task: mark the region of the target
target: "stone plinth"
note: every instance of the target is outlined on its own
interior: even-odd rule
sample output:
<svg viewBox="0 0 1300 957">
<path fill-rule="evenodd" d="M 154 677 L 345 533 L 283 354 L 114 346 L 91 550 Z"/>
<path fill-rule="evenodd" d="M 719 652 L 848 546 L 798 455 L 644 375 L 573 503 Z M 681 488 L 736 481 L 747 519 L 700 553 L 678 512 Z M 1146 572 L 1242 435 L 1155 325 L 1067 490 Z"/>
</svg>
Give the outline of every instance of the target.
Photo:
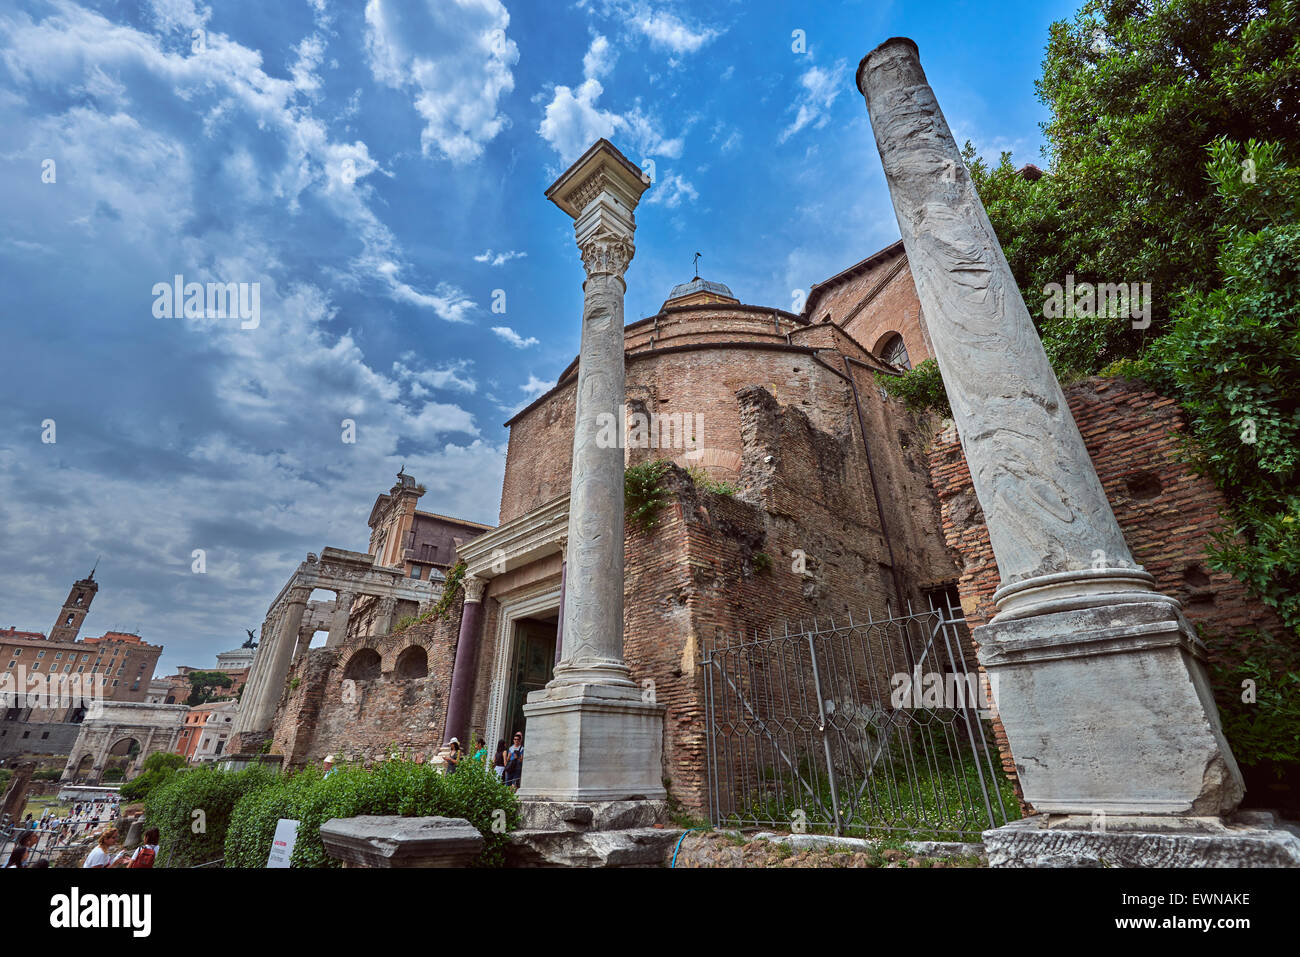
<svg viewBox="0 0 1300 957">
<path fill-rule="evenodd" d="M 981 661 L 990 676 L 995 703 L 1006 727 L 1013 730 L 1013 752 L 1025 799 L 1037 812 L 1055 814 L 1170 814 L 1215 815 L 1231 812 L 1244 794 L 1240 775 L 1224 737 L 1203 666 L 1204 647 L 1180 613 L 1164 600 L 1068 611 L 987 625 L 973 630 Z"/>
<path fill-rule="evenodd" d="M 990 867 L 1132 867 L 1155 868 L 1188 867 L 1300 867 L 1300 838 L 1294 828 L 1278 825 L 1268 813 L 1244 812 L 1228 822 L 1216 817 L 1120 816 L 1091 817 L 1035 815 L 982 834 Z"/>
<path fill-rule="evenodd" d="M 320 827 L 320 834 L 327 853 L 348 867 L 390 868 L 463 867 L 471 865 L 483 851 L 484 838 L 467 820 L 438 817 L 359 816 L 354 818 L 332 819 Z"/>
<path fill-rule="evenodd" d="M 14 823 L 21 821 L 27 798 L 27 794 L 36 765 L 32 762 L 24 762 L 13 766 L 13 776 L 0 807 L 0 822 L 8 821 Z"/>
<path fill-rule="evenodd" d="M 643 701 L 640 688 L 600 685 L 554 685 L 530 694 L 523 709 L 528 730 L 520 801 L 599 802 L 634 800 L 666 800 L 666 792 L 662 784 L 662 743 L 664 706 Z"/>
<path fill-rule="evenodd" d="M 664 825 L 668 823 L 667 801 L 661 800 L 627 800 L 582 802 L 522 800 L 520 804 L 521 830 L 575 831 L 637 829 Z"/>
</svg>

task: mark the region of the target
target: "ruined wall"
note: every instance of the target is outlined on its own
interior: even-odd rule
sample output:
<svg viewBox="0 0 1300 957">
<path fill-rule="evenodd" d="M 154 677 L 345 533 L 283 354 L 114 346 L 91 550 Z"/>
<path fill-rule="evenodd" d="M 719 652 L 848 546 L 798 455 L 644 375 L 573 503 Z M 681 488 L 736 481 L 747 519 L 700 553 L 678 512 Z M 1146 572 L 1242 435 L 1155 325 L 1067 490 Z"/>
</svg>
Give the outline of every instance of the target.
<svg viewBox="0 0 1300 957">
<path fill-rule="evenodd" d="M 434 754 L 441 744 L 461 612 L 461 598 L 455 599 L 446 619 L 421 622 L 391 635 L 354 638 L 335 648 L 312 649 L 292 665 L 282 699 L 274 719 L 273 753 L 284 754 L 286 768 L 318 763 L 331 752 L 351 760 L 373 760 L 391 746 L 420 754 Z M 349 664 L 367 648 L 380 655 L 379 674 L 373 677 L 350 677 Z M 400 670 L 404 652 L 416 646 L 426 653 L 427 677 L 405 677 Z"/>
<path fill-rule="evenodd" d="M 1196 474 L 1181 456 L 1186 423 L 1174 400 L 1152 391 L 1144 384 L 1128 380 L 1092 378 L 1065 388 L 1065 395 L 1111 505 L 1135 560 L 1154 576 L 1159 590 L 1182 601 L 1184 613 L 1205 639 L 1211 662 L 1236 663 L 1249 651 L 1240 633 L 1255 628 L 1281 632 L 1281 621 L 1232 576 L 1209 569 L 1204 551 L 1222 525 L 1223 497 L 1209 480 Z M 984 521 L 954 427 L 938 435 L 929 450 L 930 470 L 942 505 L 944 538 L 961 556 L 960 594 L 967 619 L 972 628 L 988 621 L 995 612 L 991 598 L 1000 581 Z M 1006 769 L 1013 768 L 1003 737 L 999 737 Z"/>
</svg>

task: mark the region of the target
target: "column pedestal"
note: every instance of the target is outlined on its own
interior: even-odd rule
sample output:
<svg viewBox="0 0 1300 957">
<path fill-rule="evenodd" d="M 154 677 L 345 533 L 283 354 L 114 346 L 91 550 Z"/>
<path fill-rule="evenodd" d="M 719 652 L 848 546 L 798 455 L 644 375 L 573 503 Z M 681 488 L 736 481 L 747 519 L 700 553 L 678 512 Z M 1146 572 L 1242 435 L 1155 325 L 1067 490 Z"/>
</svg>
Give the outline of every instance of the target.
<svg viewBox="0 0 1300 957">
<path fill-rule="evenodd" d="M 1168 814 L 1219 815 L 1233 810 L 1244 794 L 1239 771 L 1223 735 L 1204 667 L 1205 647 L 1175 607 L 1161 600 L 1046 614 L 974 628 L 980 661 L 989 675 L 995 704 L 1009 734 L 1025 799 L 1038 812 L 1054 814 Z"/>
<path fill-rule="evenodd" d="M 662 783 L 662 746 L 664 706 L 644 701 L 640 688 L 589 684 L 554 685 L 530 694 L 523 710 L 527 724 L 524 770 L 519 797 L 521 801 L 538 800 L 585 802 L 636 800 L 665 800 L 667 795 Z"/>
</svg>

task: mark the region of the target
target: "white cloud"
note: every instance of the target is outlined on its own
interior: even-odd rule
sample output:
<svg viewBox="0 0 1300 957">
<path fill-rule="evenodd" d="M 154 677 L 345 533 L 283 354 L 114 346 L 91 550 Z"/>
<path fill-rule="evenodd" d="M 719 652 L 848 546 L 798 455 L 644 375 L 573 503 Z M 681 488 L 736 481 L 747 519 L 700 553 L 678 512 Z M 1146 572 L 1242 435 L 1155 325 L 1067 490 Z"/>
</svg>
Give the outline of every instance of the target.
<svg viewBox="0 0 1300 957">
<path fill-rule="evenodd" d="M 500 0 L 423 0 L 399 5 L 391 0 L 368 0 L 365 11 L 366 45 L 370 69 L 376 80 L 411 95 L 414 107 L 425 123 L 420 142 L 425 156 L 437 155 L 463 165 L 481 156 L 484 147 L 508 125 L 508 117 L 499 110 L 500 99 L 515 88 L 511 69 L 520 56 L 516 44 L 505 35 L 511 18 Z"/>
<path fill-rule="evenodd" d="M 684 200 L 692 202 L 698 199 L 698 193 L 691 183 L 678 174 L 669 174 L 657 183 L 655 188 L 649 191 L 647 202 L 653 204 L 660 204 L 670 209 L 677 208 Z"/>
<path fill-rule="evenodd" d="M 813 65 L 799 77 L 800 91 L 790 108 L 796 112 L 794 120 L 779 135 L 778 141 L 783 143 L 806 127 L 819 129 L 828 122 L 830 108 L 839 94 L 845 90 L 847 81 L 847 61 L 840 60 L 827 70 Z"/>
<path fill-rule="evenodd" d="M 656 11 L 643 8 L 634 15 L 631 22 L 633 27 L 649 39 L 652 46 L 663 48 L 678 54 L 694 53 L 720 35 L 722 31 L 709 28 L 692 28 L 670 11 Z"/>
<path fill-rule="evenodd" d="M 519 334 L 509 327 L 501 326 L 503 327 L 492 327 L 492 332 L 505 341 L 516 348 L 523 349 L 539 344 L 539 340 L 534 337 L 523 338 Z"/>
<path fill-rule="evenodd" d="M 520 386 L 520 390 L 524 392 L 528 397 L 530 401 L 550 390 L 554 384 L 545 380 L 539 379 L 534 375 L 530 373 L 528 382 Z"/>
<path fill-rule="evenodd" d="M 494 267 L 498 267 L 516 258 L 524 258 L 527 256 L 526 252 L 512 250 L 510 251 L 495 253 L 489 248 L 484 253 L 473 256 L 474 262 L 486 263 Z"/>
<path fill-rule="evenodd" d="M 613 68 L 617 55 L 607 38 L 602 35 L 596 35 L 584 56 L 583 67 L 585 77 L 598 79 L 609 74 Z"/>
<path fill-rule="evenodd" d="M 604 75 L 613 64 L 608 55 L 608 40 L 597 34 L 584 57 L 584 81 L 575 88 L 563 85 L 554 86 L 538 132 L 566 163 L 576 159 L 599 138 L 623 140 L 623 146 L 639 157 L 680 158 L 684 144 L 683 137 L 670 138 L 664 135 L 657 120 L 642 111 L 638 101 L 625 115 L 604 109 L 597 103 L 605 90 L 597 77 Z"/>
<path fill-rule="evenodd" d="M 477 383 L 468 373 L 470 362 L 464 359 L 455 360 L 439 368 L 416 369 L 406 364 L 417 362 L 419 357 L 412 351 L 403 354 L 399 360 L 393 363 L 392 370 L 397 379 L 410 383 L 412 394 L 418 398 L 429 394 L 429 389 L 447 390 L 476 393 Z"/>
</svg>

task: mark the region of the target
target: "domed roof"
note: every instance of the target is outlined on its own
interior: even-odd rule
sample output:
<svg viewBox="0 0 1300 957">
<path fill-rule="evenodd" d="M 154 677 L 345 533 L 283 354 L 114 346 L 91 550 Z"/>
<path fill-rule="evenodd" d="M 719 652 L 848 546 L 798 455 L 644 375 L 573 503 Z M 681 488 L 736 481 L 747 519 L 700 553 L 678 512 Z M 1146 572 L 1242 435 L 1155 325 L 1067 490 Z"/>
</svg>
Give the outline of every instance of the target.
<svg viewBox="0 0 1300 957">
<path fill-rule="evenodd" d="M 721 283 L 703 279 L 697 276 L 689 282 L 677 285 L 673 288 L 668 298 L 668 302 L 703 292 L 725 297 L 731 299 L 735 299 L 731 290 L 725 285 Z"/>
</svg>

